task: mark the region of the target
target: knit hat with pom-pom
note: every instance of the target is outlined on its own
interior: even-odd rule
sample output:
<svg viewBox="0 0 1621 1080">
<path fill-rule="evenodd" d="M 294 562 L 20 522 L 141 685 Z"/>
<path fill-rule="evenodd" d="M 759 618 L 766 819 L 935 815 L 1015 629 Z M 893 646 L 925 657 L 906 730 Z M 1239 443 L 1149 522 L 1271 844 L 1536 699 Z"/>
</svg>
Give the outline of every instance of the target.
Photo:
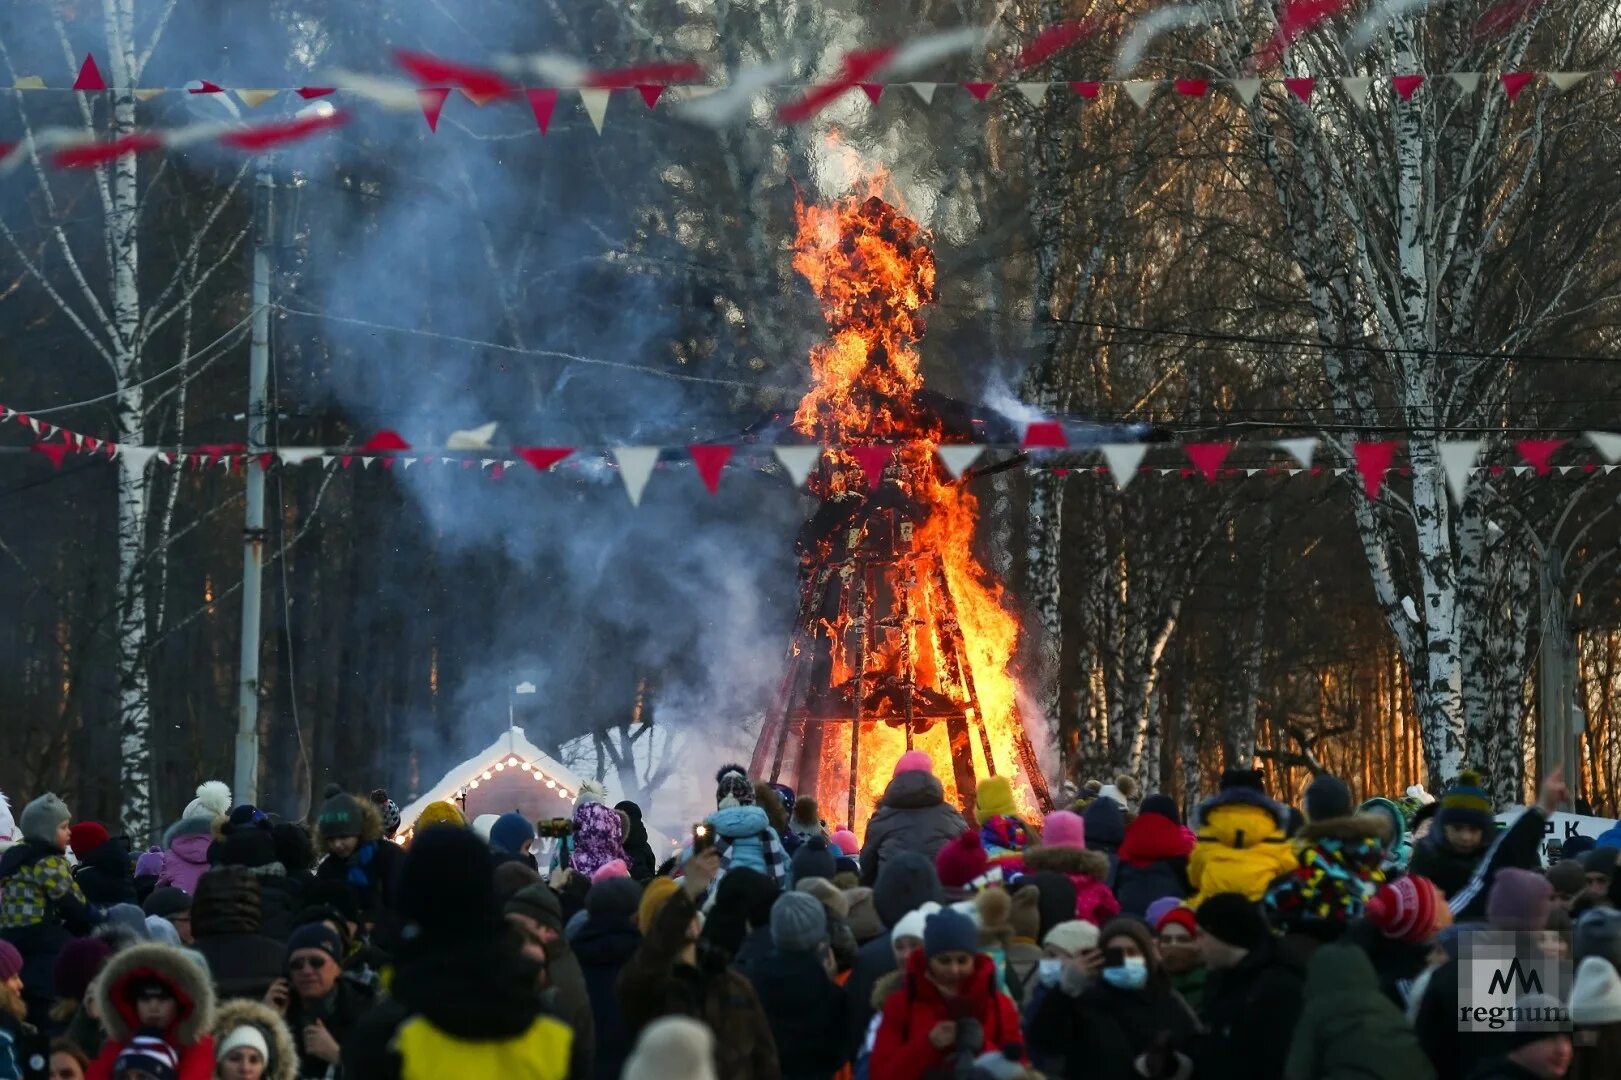
<svg viewBox="0 0 1621 1080">
<path fill-rule="evenodd" d="M 1365 918 L 1386 936 L 1395 940 L 1416 944 L 1429 941 L 1442 929 L 1452 924 L 1452 916 L 1445 897 L 1431 881 L 1421 876 L 1409 875 L 1382 886 L 1367 903 Z"/>
<path fill-rule="evenodd" d="M 222 781 L 210 780 L 199 785 L 196 790 L 196 797 L 186 806 L 182 818 L 221 816 L 227 814 L 231 808 L 233 802 L 230 788 Z"/>
<path fill-rule="evenodd" d="M 978 831 L 967 830 L 941 848 L 935 859 L 935 868 L 943 888 L 962 890 L 985 873 L 989 865 L 989 858 Z"/>
<path fill-rule="evenodd" d="M 601 783 L 594 780 L 588 780 L 581 783 L 575 802 L 576 809 L 579 805 L 594 803 L 606 803 L 608 796 L 607 788 Z"/>
<path fill-rule="evenodd" d="M 734 763 L 722 765 L 716 774 L 716 796 L 717 806 L 752 805 L 755 798 L 752 784 L 744 767 Z"/>
<path fill-rule="evenodd" d="M 1449 825 L 1462 826 L 1474 826 L 1489 833 L 1494 830 L 1493 803 L 1490 796 L 1483 787 L 1481 774 L 1474 770 L 1463 770 L 1453 784 L 1446 788 L 1439 801 L 1440 807 L 1437 823 L 1442 829 Z"/>
<path fill-rule="evenodd" d="M 384 836 L 391 839 L 395 836 L 400 824 L 401 818 L 400 808 L 395 801 L 391 799 L 385 789 L 377 788 L 370 793 L 371 802 L 377 807 L 382 821 Z"/>
</svg>

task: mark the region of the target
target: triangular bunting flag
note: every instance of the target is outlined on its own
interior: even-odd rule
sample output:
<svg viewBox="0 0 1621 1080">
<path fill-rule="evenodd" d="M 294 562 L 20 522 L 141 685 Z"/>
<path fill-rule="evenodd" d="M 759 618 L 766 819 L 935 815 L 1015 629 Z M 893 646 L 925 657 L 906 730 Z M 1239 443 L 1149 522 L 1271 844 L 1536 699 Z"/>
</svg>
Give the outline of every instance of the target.
<svg viewBox="0 0 1621 1080">
<path fill-rule="evenodd" d="M 1446 473 L 1446 485 L 1452 494 L 1452 500 L 1461 507 L 1469 490 L 1469 478 L 1475 468 L 1475 461 L 1480 455 L 1480 439 L 1462 439 L 1453 443 L 1441 443 L 1441 467 Z"/>
<path fill-rule="evenodd" d="M 119 446 L 119 451 L 122 458 L 129 462 L 130 468 L 136 472 L 143 472 L 156 453 L 155 448 L 145 447 Z"/>
<path fill-rule="evenodd" d="M 962 475 L 982 454 L 984 450 L 983 446 L 971 444 L 946 444 L 938 447 L 937 455 L 948 473 L 954 480 L 960 479 Z"/>
<path fill-rule="evenodd" d="M 138 102 L 148 102 L 167 92 L 165 88 L 141 88 L 133 90 L 133 94 Z"/>
<path fill-rule="evenodd" d="M 1538 476 L 1546 476 L 1550 471 L 1550 460 L 1553 454 L 1566 444 L 1566 439 L 1545 439 L 1543 440 L 1521 440 L 1516 443 L 1516 448 L 1524 460 L 1532 466 Z"/>
<path fill-rule="evenodd" d="M 632 504 L 638 506 L 659 456 L 659 447 L 633 446 L 613 448 L 611 452 L 619 467 L 623 483 Z"/>
<path fill-rule="evenodd" d="M 402 468 L 408 471 L 413 466 L 418 463 L 418 459 L 414 457 L 406 457 L 401 459 Z M 261 455 L 262 459 L 269 455 Z M 269 468 L 263 464 L 261 460 L 262 467 Z"/>
<path fill-rule="evenodd" d="M 336 92 L 336 87 L 325 87 L 307 86 L 298 88 L 296 92 L 300 98 L 307 100 L 311 100 L 330 95 Z"/>
<path fill-rule="evenodd" d="M 1517 476 L 1523 477 L 1531 474 L 1532 468 L 1526 465 L 1517 465 L 1512 468 L 1513 473 Z"/>
<path fill-rule="evenodd" d="M 908 84 L 911 88 L 926 105 L 931 105 L 937 83 L 931 82 L 913 82 Z"/>
<path fill-rule="evenodd" d="M 363 469 L 369 469 L 373 463 L 377 460 L 375 457 L 368 455 L 359 457 Z"/>
<path fill-rule="evenodd" d="M 878 106 L 884 89 L 885 84 L 879 83 L 861 83 L 860 87 L 863 92 L 872 106 Z"/>
<path fill-rule="evenodd" d="M 475 90 L 465 86 L 460 86 L 456 88 L 461 94 L 465 98 L 477 108 L 482 108 L 491 103 L 509 96 L 507 93 L 492 93 Z"/>
<path fill-rule="evenodd" d="M 393 429 L 382 429 L 373 434 L 368 440 L 357 448 L 359 452 L 368 453 L 395 452 L 411 449 L 411 445 Z"/>
<path fill-rule="evenodd" d="M 235 94 L 249 109 L 256 109 L 274 98 L 280 92 L 275 89 L 238 89 Z"/>
<path fill-rule="evenodd" d="M 1226 458 L 1233 448 L 1232 443 L 1191 443 L 1183 445 L 1186 455 L 1200 473 L 1209 481 L 1215 481 Z"/>
<path fill-rule="evenodd" d="M 15 79 L 13 89 L 18 90 L 45 90 L 46 86 L 43 77 L 36 75 L 32 76 L 20 76 Z"/>
<path fill-rule="evenodd" d="M 50 460 L 54 469 L 60 469 L 63 457 L 69 452 L 70 448 L 66 443 L 53 443 L 37 442 L 32 445 L 31 449 L 35 452 L 42 454 Z"/>
<path fill-rule="evenodd" d="M 1500 81 L 1509 100 L 1514 101 L 1519 95 L 1536 77 L 1535 72 L 1505 72 L 1499 75 Z"/>
<path fill-rule="evenodd" d="M 658 84 L 637 84 L 636 89 L 649 109 L 655 108 L 666 87 Z"/>
<path fill-rule="evenodd" d="M 1576 71 L 1574 72 L 1550 72 L 1544 73 L 1550 82 L 1561 92 L 1566 92 L 1586 79 L 1593 73 L 1586 71 Z"/>
<path fill-rule="evenodd" d="M 1358 108 L 1366 108 L 1368 103 L 1371 88 L 1373 80 L 1369 77 L 1344 77 L 1339 80 L 1346 94 Z"/>
<path fill-rule="evenodd" d="M 87 53 L 72 87 L 74 91 L 102 91 L 107 89 L 107 85 L 101 74 L 92 54 Z"/>
<path fill-rule="evenodd" d="M 1596 431 L 1586 431 L 1584 436 L 1595 448 L 1608 464 L 1615 464 L 1621 461 L 1621 434 Z"/>
<path fill-rule="evenodd" d="M 1131 443 L 1129 444 L 1103 444 L 1099 448 L 1106 462 L 1112 478 L 1118 490 L 1124 490 L 1136 476 L 1140 465 L 1148 450 L 1147 443 Z"/>
<path fill-rule="evenodd" d="M 847 452 L 857 460 L 867 481 L 869 489 L 876 489 L 882 481 L 884 472 L 895 453 L 894 445 L 880 445 L 846 447 Z"/>
<path fill-rule="evenodd" d="M 278 450 L 278 454 L 283 464 L 295 466 L 321 456 L 322 452 L 319 448 L 307 447 L 286 447 Z"/>
<path fill-rule="evenodd" d="M 1283 79 L 1283 84 L 1288 91 L 1302 102 L 1309 103 L 1315 86 L 1315 78 L 1309 77 Z"/>
<path fill-rule="evenodd" d="M 1465 94 L 1474 94 L 1478 88 L 1481 77 L 1481 73 L 1473 72 L 1454 72 L 1449 74 L 1451 79 Z"/>
<path fill-rule="evenodd" d="M 196 80 L 196 86 L 188 84 L 187 89 L 188 93 L 193 94 L 215 94 L 223 92 L 223 87 L 216 83 L 206 80 Z"/>
<path fill-rule="evenodd" d="M 1293 439 L 1276 440 L 1275 445 L 1285 451 L 1305 469 L 1310 469 L 1319 440 L 1314 437 L 1302 437 Z"/>
<path fill-rule="evenodd" d="M 1095 100 L 1099 97 L 1102 83 L 1098 81 L 1072 81 L 1068 83 L 1072 92 L 1083 98 Z"/>
<path fill-rule="evenodd" d="M 1233 90 L 1246 105 L 1252 104 L 1260 91 L 1263 82 L 1257 78 L 1236 78 L 1229 81 Z"/>
<path fill-rule="evenodd" d="M 1069 445 L 1062 425 L 1054 421 L 1038 421 L 1027 424 L 1021 447 L 1023 449 L 1043 449 L 1064 448 Z"/>
<path fill-rule="evenodd" d="M 774 454 L 785 470 L 796 488 L 803 486 L 822 455 L 822 447 L 813 445 L 811 446 L 778 446 L 774 448 Z"/>
<path fill-rule="evenodd" d="M 1404 74 L 1392 76 L 1392 84 L 1397 94 L 1402 101 L 1409 101 L 1425 80 L 1425 76 L 1421 74 Z"/>
<path fill-rule="evenodd" d="M 1127 80 L 1123 85 L 1129 97 L 1140 107 L 1145 110 L 1160 84 L 1158 80 Z"/>
<path fill-rule="evenodd" d="M 431 132 L 436 133 L 441 112 L 450 93 L 449 88 L 429 88 L 427 89 L 418 89 L 416 93 L 424 115 Z"/>
<path fill-rule="evenodd" d="M 995 88 L 995 84 L 990 82 L 963 82 L 961 86 L 978 101 L 982 102 L 986 100 L 990 92 Z"/>
<path fill-rule="evenodd" d="M 1032 105 L 1039 106 L 1043 104 L 1051 84 L 1047 82 L 1019 82 L 1015 85 L 1019 93 L 1029 101 Z"/>
<path fill-rule="evenodd" d="M 549 129 L 558 95 L 558 90 L 553 88 L 526 89 L 526 95 L 532 110 L 536 124 L 542 135 L 546 135 Z"/>
<path fill-rule="evenodd" d="M 705 487 L 712 496 L 717 493 L 723 469 L 734 452 L 734 446 L 722 444 L 691 445 L 687 448 Z"/>
<path fill-rule="evenodd" d="M 1394 458 L 1398 445 L 1393 439 L 1373 442 L 1357 442 L 1352 445 L 1357 470 L 1363 481 L 1365 493 L 1370 500 L 1377 500 Z"/>
<path fill-rule="evenodd" d="M 584 108 L 597 134 L 601 134 L 604 126 L 606 111 L 611 93 L 611 89 L 582 87 L 578 91 Z"/>
<path fill-rule="evenodd" d="M 514 448 L 513 452 L 522 460 L 537 470 L 543 472 L 550 470 L 553 466 L 570 456 L 573 448 L 563 447 L 522 446 Z"/>
<path fill-rule="evenodd" d="M 1189 97 L 1203 97 L 1207 94 L 1209 82 L 1204 79 L 1196 79 L 1182 78 L 1173 81 L 1173 89 L 1176 94 Z"/>
</svg>

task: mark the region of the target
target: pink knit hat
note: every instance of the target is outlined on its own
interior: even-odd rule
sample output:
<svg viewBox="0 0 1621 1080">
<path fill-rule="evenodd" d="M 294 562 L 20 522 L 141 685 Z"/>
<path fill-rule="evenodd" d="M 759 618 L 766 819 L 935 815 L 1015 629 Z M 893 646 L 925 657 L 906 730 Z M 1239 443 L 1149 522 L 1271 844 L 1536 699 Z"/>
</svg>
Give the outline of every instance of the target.
<svg viewBox="0 0 1621 1080">
<path fill-rule="evenodd" d="M 628 867 L 624 860 L 616 858 L 605 863 L 592 873 L 590 879 L 593 885 L 614 878 L 626 878 L 630 876 Z"/>
<path fill-rule="evenodd" d="M 860 850 L 860 842 L 854 833 L 847 829 L 841 829 L 834 832 L 830 837 L 830 843 L 846 856 L 856 856 Z"/>
<path fill-rule="evenodd" d="M 897 761 L 894 768 L 893 776 L 897 776 L 904 772 L 915 771 L 920 771 L 932 774 L 932 760 L 927 753 L 918 750 L 904 752 Z"/>
<path fill-rule="evenodd" d="M 1049 847 L 1085 850 L 1085 829 L 1082 817 L 1070 811 L 1057 811 L 1045 817 L 1042 833 L 1042 845 Z"/>
</svg>

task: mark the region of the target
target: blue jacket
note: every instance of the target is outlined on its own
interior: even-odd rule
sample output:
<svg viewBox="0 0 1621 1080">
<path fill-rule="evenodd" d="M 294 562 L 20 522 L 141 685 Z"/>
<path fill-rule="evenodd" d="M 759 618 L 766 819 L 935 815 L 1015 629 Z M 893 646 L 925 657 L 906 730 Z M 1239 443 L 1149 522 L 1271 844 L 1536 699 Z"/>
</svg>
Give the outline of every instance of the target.
<svg viewBox="0 0 1621 1080">
<path fill-rule="evenodd" d="M 1621 849 L 1621 822 L 1597 836 L 1595 843 L 1596 848 L 1608 847 Z"/>
<path fill-rule="evenodd" d="M 786 886 L 789 865 L 785 851 L 763 808 L 756 806 L 735 806 L 718 810 L 706 820 L 717 835 L 716 846 L 723 868 L 749 867 L 767 876 L 780 887 Z"/>
</svg>

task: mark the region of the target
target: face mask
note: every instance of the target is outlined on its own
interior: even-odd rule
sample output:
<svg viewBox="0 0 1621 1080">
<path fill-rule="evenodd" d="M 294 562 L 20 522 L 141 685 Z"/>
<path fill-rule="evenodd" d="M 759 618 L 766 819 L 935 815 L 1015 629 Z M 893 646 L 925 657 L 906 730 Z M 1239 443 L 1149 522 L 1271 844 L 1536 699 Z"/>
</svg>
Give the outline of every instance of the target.
<svg viewBox="0 0 1621 1080">
<path fill-rule="evenodd" d="M 1148 974 L 1145 959 L 1127 956 L 1121 967 L 1102 968 L 1102 976 L 1107 983 L 1117 988 L 1132 990 L 1142 989 L 1146 985 Z"/>
<path fill-rule="evenodd" d="M 1056 958 L 1043 958 L 1038 963 L 1038 978 L 1043 985 L 1050 988 L 1058 985 L 1061 976 L 1063 960 Z"/>
</svg>

